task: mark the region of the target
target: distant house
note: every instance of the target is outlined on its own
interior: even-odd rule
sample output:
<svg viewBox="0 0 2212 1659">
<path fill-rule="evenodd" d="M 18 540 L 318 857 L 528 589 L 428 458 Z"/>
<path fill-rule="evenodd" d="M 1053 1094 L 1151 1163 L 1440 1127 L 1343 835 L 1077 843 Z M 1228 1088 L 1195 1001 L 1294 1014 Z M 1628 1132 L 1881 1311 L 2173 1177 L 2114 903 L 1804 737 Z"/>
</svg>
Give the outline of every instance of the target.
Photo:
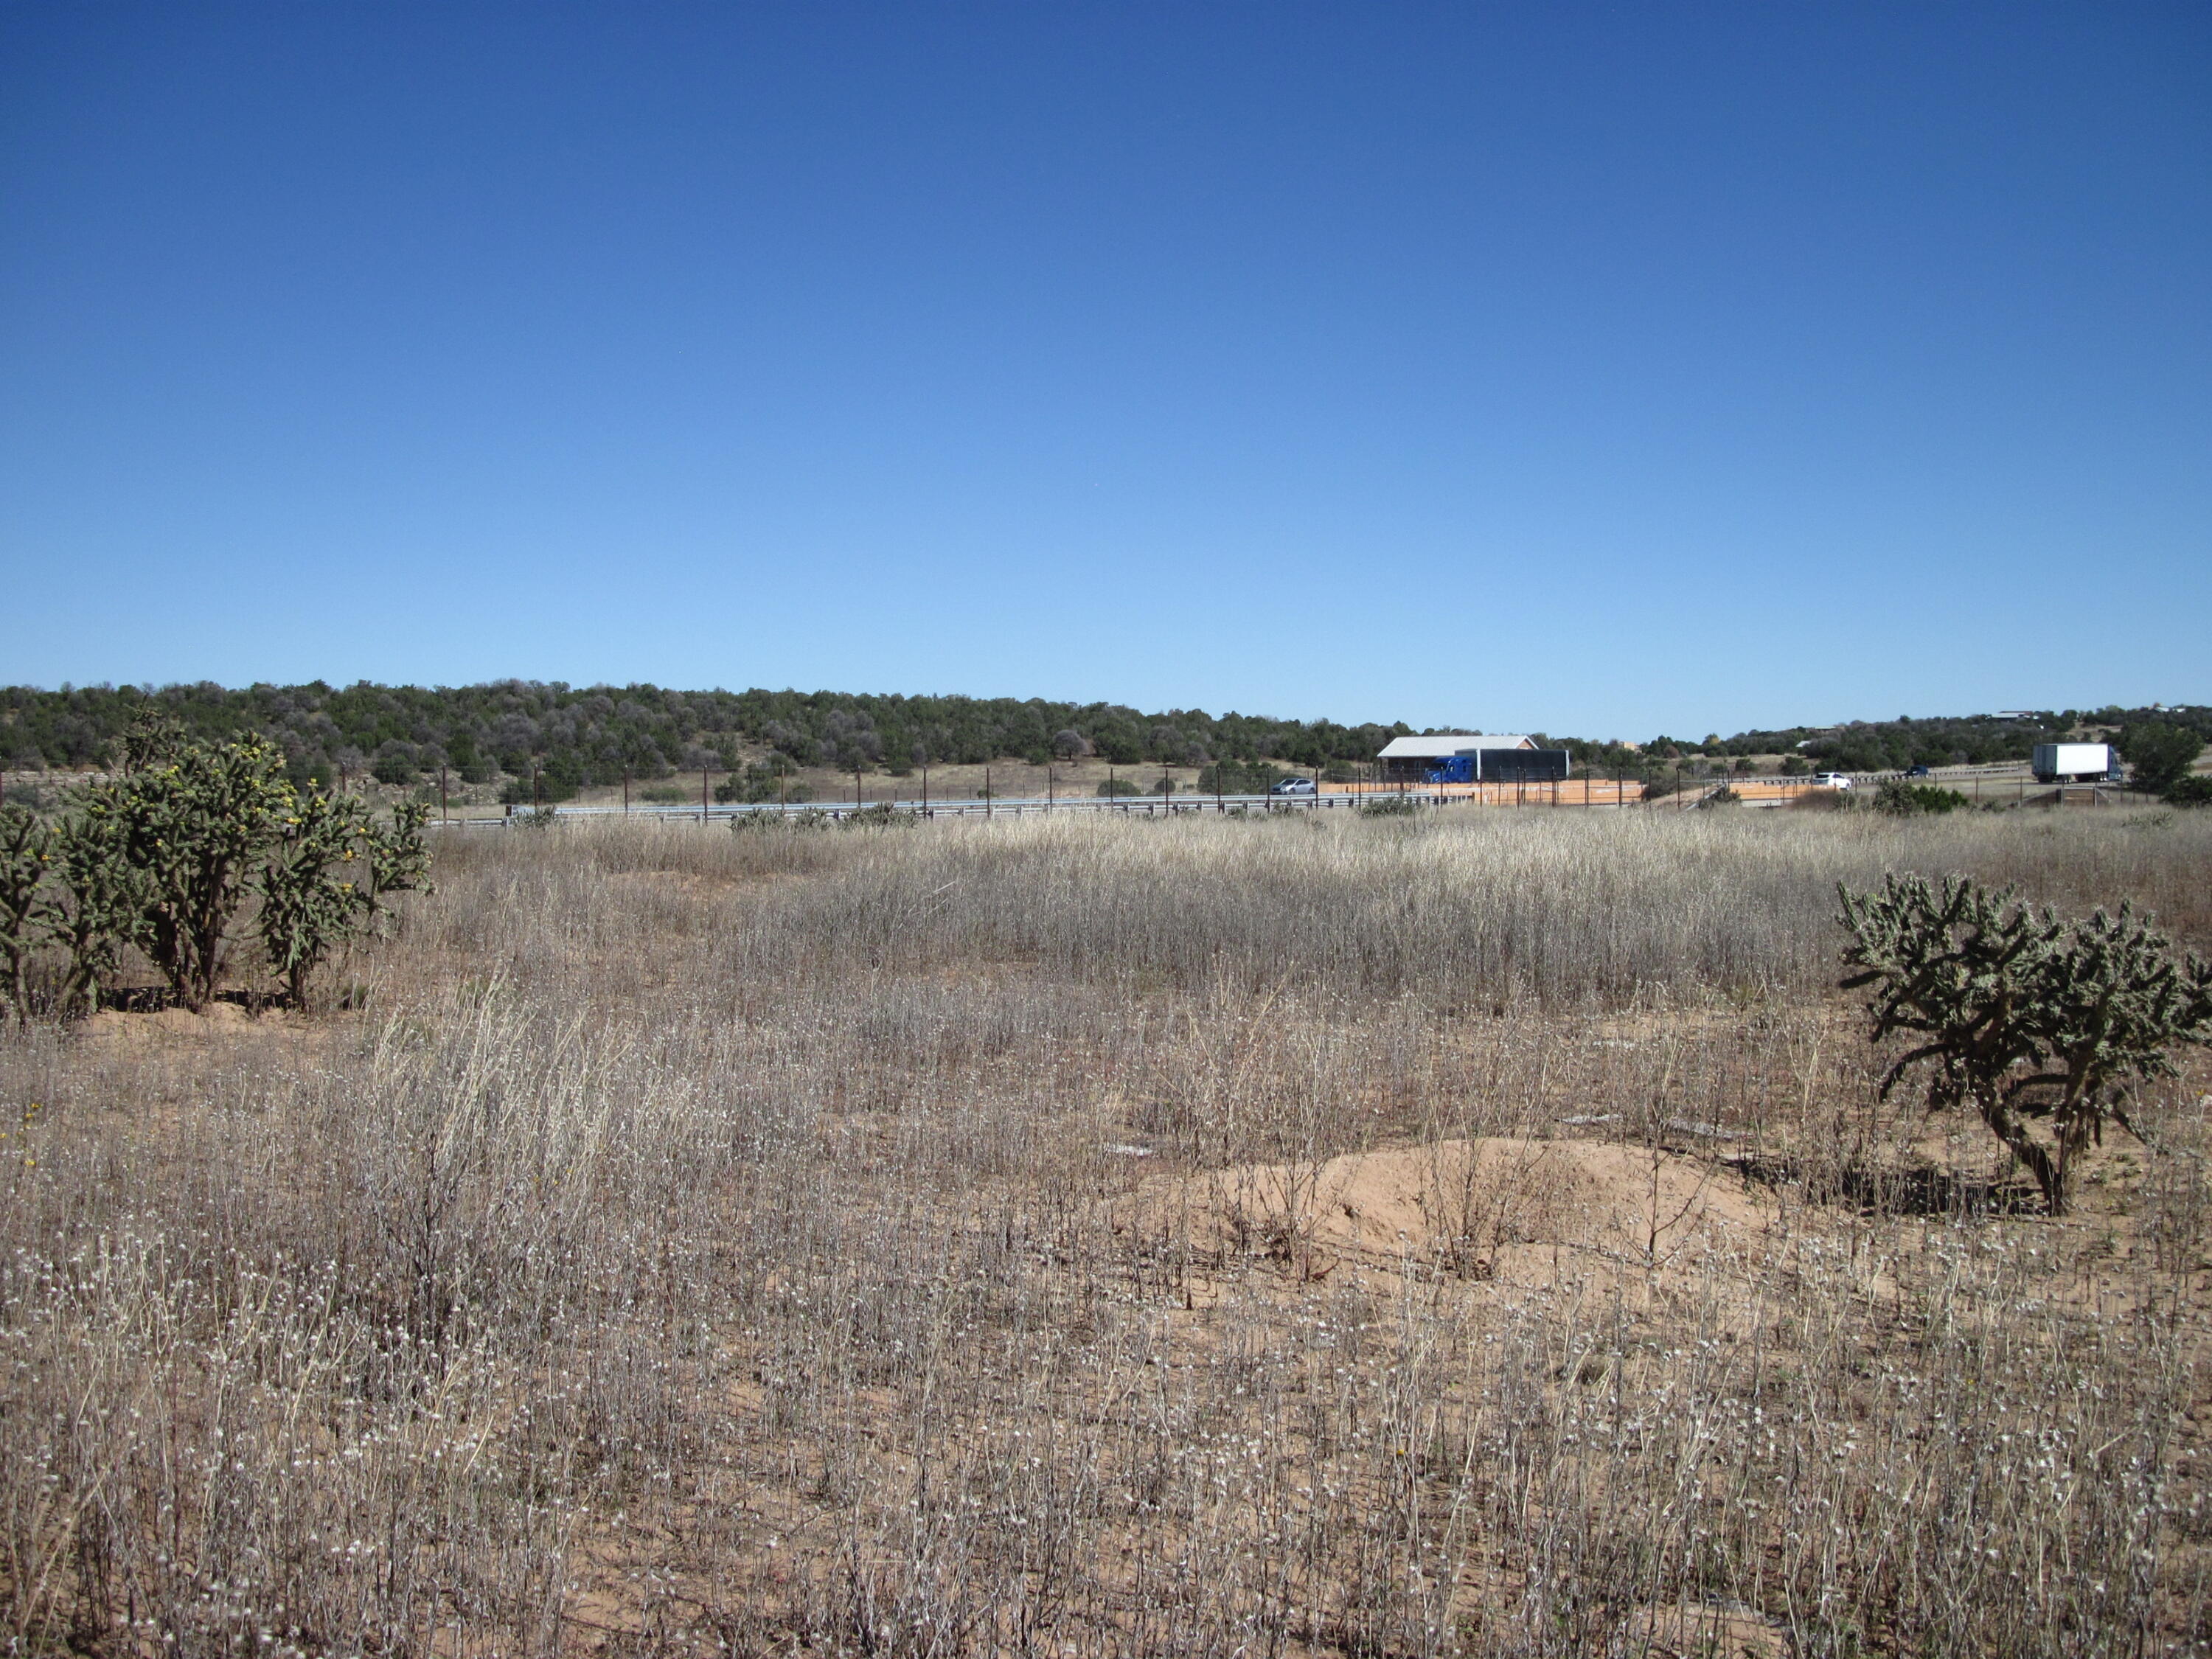
<svg viewBox="0 0 2212 1659">
<path fill-rule="evenodd" d="M 1530 736 L 1515 734 L 1448 733 L 1395 738 L 1377 754 L 1386 781 L 1413 783 L 1453 781 L 1547 781 L 1566 777 L 1570 757 L 1565 750 L 1540 748 Z"/>
</svg>

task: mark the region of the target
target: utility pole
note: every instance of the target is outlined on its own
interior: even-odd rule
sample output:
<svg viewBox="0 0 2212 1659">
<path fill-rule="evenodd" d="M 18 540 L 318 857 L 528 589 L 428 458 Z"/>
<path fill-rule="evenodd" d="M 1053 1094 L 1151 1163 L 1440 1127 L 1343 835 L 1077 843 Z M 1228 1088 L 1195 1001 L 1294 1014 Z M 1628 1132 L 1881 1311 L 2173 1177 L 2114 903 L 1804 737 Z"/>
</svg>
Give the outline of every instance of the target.
<svg viewBox="0 0 2212 1659">
<path fill-rule="evenodd" d="M 441 823 L 450 822 L 447 766 L 442 763 L 440 769 L 440 785 Z M 0 803 L 4 803 L 4 775 L 0 773 Z"/>
<path fill-rule="evenodd" d="M 928 764 L 925 760 L 921 764 L 921 809 L 923 817 L 929 817 L 928 793 Z"/>
<path fill-rule="evenodd" d="M 992 773 L 990 765 L 987 763 L 985 766 L 985 775 L 983 793 L 985 798 L 987 820 L 992 817 L 994 804 L 991 781 Z"/>
</svg>

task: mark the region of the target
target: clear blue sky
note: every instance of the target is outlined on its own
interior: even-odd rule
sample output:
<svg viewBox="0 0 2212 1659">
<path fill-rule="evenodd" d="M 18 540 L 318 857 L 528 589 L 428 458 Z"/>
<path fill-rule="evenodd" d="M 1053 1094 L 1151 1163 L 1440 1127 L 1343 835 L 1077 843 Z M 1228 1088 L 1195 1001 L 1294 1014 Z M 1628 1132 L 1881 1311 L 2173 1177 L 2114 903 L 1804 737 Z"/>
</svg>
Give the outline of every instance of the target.
<svg viewBox="0 0 2212 1659">
<path fill-rule="evenodd" d="M 495 678 L 1008 694 L 1629 737 L 1842 718 L 2212 697 L 2212 7 L 2189 5 L 756 4 L 5 4 L 0 15 L 0 681 Z"/>
</svg>

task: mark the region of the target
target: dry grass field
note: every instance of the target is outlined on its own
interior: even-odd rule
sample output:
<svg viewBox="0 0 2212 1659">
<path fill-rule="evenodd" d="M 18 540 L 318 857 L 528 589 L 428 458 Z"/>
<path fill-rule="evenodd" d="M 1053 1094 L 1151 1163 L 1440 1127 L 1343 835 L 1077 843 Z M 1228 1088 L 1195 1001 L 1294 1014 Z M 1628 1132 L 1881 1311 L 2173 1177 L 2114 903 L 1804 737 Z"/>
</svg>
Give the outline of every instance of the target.
<svg viewBox="0 0 2212 1659">
<path fill-rule="evenodd" d="M 1380 820 L 1039 821 L 820 831 L 609 824 L 449 836 L 398 940 L 345 967 L 343 1006 L 320 1017 L 122 1013 L 0 1037 L 0 1595 L 9 1653 L 502 1655 L 2136 1655 L 2212 1650 L 2206 1068 L 2146 1096 L 2153 1149 L 2112 1138 L 2063 1221 L 2035 1214 L 1984 1133 L 1872 1098 L 1878 1062 L 1837 993 L 1833 885 L 1899 869 L 1970 872 L 2075 909 L 2133 896 L 2200 950 L 2212 943 L 2212 815 L 1527 815 Z"/>
</svg>

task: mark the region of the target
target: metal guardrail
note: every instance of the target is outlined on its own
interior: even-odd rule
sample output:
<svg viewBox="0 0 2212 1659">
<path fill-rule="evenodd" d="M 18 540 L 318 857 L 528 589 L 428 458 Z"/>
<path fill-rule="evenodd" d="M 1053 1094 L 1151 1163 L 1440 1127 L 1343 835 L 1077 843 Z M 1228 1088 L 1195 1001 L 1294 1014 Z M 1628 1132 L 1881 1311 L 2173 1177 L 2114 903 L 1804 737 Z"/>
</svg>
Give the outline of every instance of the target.
<svg viewBox="0 0 2212 1659">
<path fill-rule="evenodd" d="M 1315 795 L 1208 794 L 1054 798 L 1036 797 L 932 800 L 926 807 L 917 800 L 782 803 L 720 803 L 681 805 L 661 803 L 629 806 L 556 806 L 550 809 L 554 821 L 623 819 L 705 822 L 756 817 L 793 818 L 811 816 L 840 822 L 860 812 L 881 812 L 884 808 L 920 817 L 1022 817 L 1072 811 L 1117 813 L 1130 817 L 1170 816 L 1357 809 L 1386 801 L 1422 805 L 1486 804 L 1478 797 L 1428 790 L 1376 789 L 1367 793 L 1326 793 Z M 536 811 L 524 807 L 499 817 L 430 819 L 428 829 L 502 828 L 532 823 Z M 1641 805 L 1634 800 L 1596 800 L 1587 805 L 1601 808 Z M 1581 808 L 1586 804 L 1563 794 L 1557 805 Z"/>
<path fill-rule="evenodd" d="M 1589 810 L 1689 810 L 1722 787 L 1747 783 L 1796 796 L 1821 787 L 1809 777 L 1746 775 L 1683 779 L 1679 787 L 1649 799 L 1640 798 L 1633 781 L 1599 779 L 1605 798 L 1589 799 L 1575 780 L 1527 787 L 1525 798 L 1509 793 L 1510 785 L 1493 796 L 1462 785 L 1397 789 L 1379 787 L 1359 793 L 1339 786 L 1313 795 L 1176 793 L 1172 795 L 986 798 L 835 801 L 557 806 L 550 809 L 555 821 L 622 818 L 702 822 L 763 817 L 846 819 L 859 812 L 893 811 L 926 818 L 1024 817 L 1073 811 L 1148 817 L 1353 809 L 1387 801 L 1427 806 L 1465 805 Z M 1933 769 L 1925 781 L 1951 779 L 1961 783 L 2021 783 L 2022 791 L 2094 787 L 2102 795 L 2129 793 L 2124 784 L 2040 785 L 2020 762 Z M 504 816 L 430 819 L 428 829 L 504 828 L 533 822 L 534 809 L 512 807 Z M 1910 776 L 1905 772 L 1842 773 L 1856 786 Z"/>
</svg>

